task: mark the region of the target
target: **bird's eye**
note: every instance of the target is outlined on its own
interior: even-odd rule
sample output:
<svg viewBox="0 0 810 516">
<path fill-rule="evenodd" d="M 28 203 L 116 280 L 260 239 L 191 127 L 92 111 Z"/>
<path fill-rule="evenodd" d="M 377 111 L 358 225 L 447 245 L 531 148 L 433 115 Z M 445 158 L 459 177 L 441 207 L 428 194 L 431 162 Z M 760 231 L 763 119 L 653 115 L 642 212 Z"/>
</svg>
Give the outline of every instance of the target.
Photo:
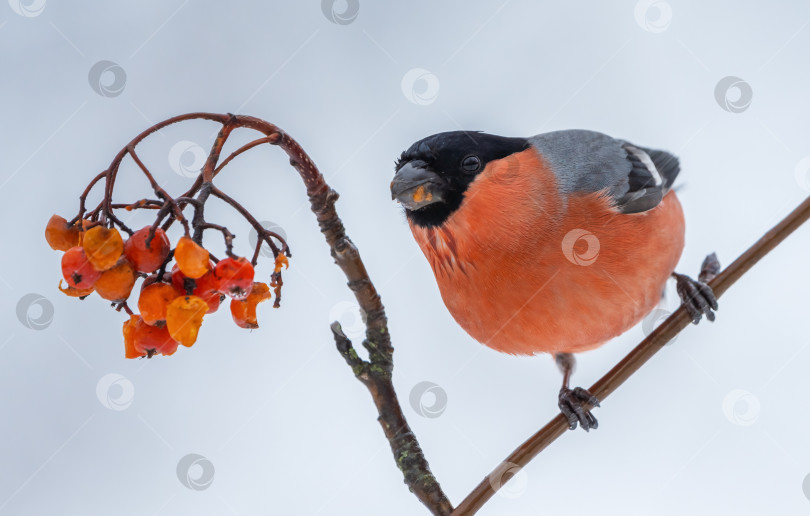
<svg viewBox="0 0 810 516">
<path fill-rule="evenodd" d="M 473 155 L 469 155 L 464 158 L 461 163 L 461 168 L 466 172 L 470 173 L 478 171 L 481 166 L 480 160 L 477 156 Z"/>
</svg>

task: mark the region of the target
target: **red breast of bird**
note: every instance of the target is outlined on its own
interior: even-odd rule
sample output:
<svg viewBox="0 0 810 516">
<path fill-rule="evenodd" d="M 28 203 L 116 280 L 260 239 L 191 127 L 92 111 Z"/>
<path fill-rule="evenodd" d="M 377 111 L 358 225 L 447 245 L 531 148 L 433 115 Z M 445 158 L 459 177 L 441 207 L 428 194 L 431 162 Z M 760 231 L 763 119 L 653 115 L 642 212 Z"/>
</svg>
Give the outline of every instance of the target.
<svg viewBox="0 0 810 516">
<path fill-rule="evenodd" d="M 526 145 L 483 154 L 479 169 L 465 186 L 459 202 L 439 222 L 419 220 L 420 206 L 408 211 L 411 231 L 434 272 L 443 301 L 458 324 L 476 340 L 496 350 L 511 354 L 574 353 L 592 349 L 633 327 L 660 302 L 664 285 L 676 266 L 684 245 L 684 219 L 680 202 L 670 187 L 678 171 L 677 159 L 661 151 L 649 151 L 592 131 L 567 131 L 526 139 Z M 441 188 L 449 188 L 451 171 L 444 170 L 445 187 L 432 180 L 423 187 L 400 193 L 400 197 L 410 195 L 411 204 L 428 202 L 434 208 L 444 207 L 426 198 L 450 196 Z M 463 161 L 476 151 L 475 134 L 468 144 L 457 138 L 446 144 L 443 138 L 428 144 L 429 154 L 453 153 Z M 593 146 L 614 146 L 622 152 L 607 148 L 609 158 L 600 163 L 600 151 Z M 446 170 L 453 158 L 441 160 Z M 593 156 L 576 155 L 591 152 Z"/>
</svg>

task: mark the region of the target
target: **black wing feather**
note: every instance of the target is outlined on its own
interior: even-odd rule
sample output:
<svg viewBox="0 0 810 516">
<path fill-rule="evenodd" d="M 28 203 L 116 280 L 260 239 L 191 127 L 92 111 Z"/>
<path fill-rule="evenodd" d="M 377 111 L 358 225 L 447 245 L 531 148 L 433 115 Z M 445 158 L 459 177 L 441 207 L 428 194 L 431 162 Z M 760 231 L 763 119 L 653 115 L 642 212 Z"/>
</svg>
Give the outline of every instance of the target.
<svg viewBox="0 0 810 516">
<path fill-rule="evenodd" d="M 651 209 L 659 204 L 674 182 L 680 170 L 679 160 L 673 155 L 665 151 L 649 149 L 639 147 L 624 142 L 623 147 L 627 152 L 627 158 L 631 164 L 631 169 L 627 177 L 628 191 L 617 200 L 617 207 L 624 213 L 640 213 Z"/>
</svg>

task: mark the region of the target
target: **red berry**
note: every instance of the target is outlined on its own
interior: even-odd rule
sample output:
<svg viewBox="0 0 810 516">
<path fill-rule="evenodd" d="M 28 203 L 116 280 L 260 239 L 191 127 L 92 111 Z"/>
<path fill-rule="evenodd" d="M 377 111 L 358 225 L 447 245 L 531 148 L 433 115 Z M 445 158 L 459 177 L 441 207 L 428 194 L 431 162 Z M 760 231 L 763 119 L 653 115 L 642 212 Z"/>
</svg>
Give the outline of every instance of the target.
<svg viewBox="0 0 810 516">
<path fill-rule="evenodd" d="M 61 263 L 63 276 L 69 286 L 79 289 L 87 289 L 92 287 L 96 281 L 101 275 L 101 271 L 96 270 L 90 262 L 87 257 L 84 250 L 81 246 L 75 246 L 70 249 L 63 255 Z"/>
<path fill-rule="evenodd" d="M 213 271 L 210 271 L 196 280 L 196 286 L 192 293 L 201 298 L 208 304 L 209 308 L 207 312 L 208 314 L 213 313 L 219 308 L 222 296 L 218 288 L 218 282 L 214 276 Z"/>
<path fill-rule="evenodd" d="M 216 312 L 219 308 L 222 296 L 218 289 L 219 284 L 211 270 L 201 277 L 194 280 L 187 278 L 182 272 L 176 264 L 172 270 L 172 285 L 182 296 L 187 294 L 186 284 L 194 285 L 191 294 L 200 297 L 208 304 L 209 308 L 206 313 L 209 314 Z"/>
<path fill-rule="evenodd" d="M 128 354 L 140 354 L 136 356 L 141 356 L 145 355 L 150 357 L 155 354 L 171 355 L 177 350 L 178 342 L 173 339 L 169 333 L 166 327 L 161 327 L 151 326 L 145 323 L 139 316 L 132 326 L 129 335 L 126 326 L 124 331 L 125 341 L 128 337 L 132 339 L 131 351 L 127 351 Z"/>
<path fill-rule="evenodd" d="M 157 228 L 153 238 L 148 246 L 146 242 L 149 236 L 151 230 L 151 226 L 146 226 L 133 234 L 124 244 L 124 253 L 127 258 L 139 272 L 150 273 L 155 271 L 162 265 L 170 250 L 170 242 L 163 229 Z"/>
<path fill-rule="evenodd" d="M 214 269 L 214 275 L 218 283 L 218 290 L 235 299 L 243 299 L 247 297 L 251 290 L 254 277 L 254 268 L 247 259 L 240 257 L 235 259 L 229 257 L 218 262 Z"/>
</svg>

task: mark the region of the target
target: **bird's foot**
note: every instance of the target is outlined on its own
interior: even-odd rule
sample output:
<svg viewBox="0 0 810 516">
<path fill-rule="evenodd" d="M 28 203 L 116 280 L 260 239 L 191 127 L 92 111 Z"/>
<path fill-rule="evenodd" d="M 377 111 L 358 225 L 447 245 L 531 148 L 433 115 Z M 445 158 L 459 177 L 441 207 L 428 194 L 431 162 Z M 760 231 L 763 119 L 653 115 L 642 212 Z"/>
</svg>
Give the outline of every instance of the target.
<svg viewBox="0 0 810 516">
<path fill-rule="evenodd" d="M 568 420 L 570 430 L 576 429 L 578 422 L 587 433 L 590 429 L 598 429 L 598 422 L 585 405 L 590 405 L 596 408 L 600 406 L 598 399 L 585 389 L 578 387 L 571 389 L 564 387 L 560 390 L 558 401 L 558 405 L 562 413 Z"/>
<path fill-rule="evenodd" d="M 718 308 L 717 298 L 707 283 L 719 273 L 720 265 L 714 252 L 706 257 L 701 267 L 699 279 L 695 280 L 683 274 L 673 273 L 673 276 L 676 280 L 676 288 L 679 296 L 685 308 L 692 319 L 692 324 L 698 324 L 704 314 L 709 321 L 715 321 L 715 312 Z"/>
</svg>

